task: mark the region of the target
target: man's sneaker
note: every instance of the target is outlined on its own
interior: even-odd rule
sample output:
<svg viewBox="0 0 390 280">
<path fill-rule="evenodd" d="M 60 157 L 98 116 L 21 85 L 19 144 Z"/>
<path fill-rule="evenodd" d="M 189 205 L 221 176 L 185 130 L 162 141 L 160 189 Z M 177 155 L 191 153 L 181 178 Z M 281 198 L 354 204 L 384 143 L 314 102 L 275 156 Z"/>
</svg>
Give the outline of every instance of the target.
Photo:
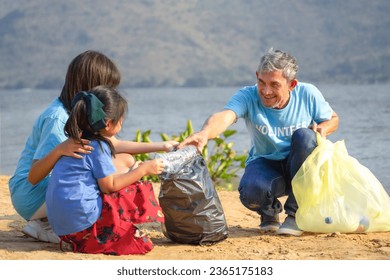
<svg viewBox="0 0 390 280">
<path fill-rule="evenodd" d="M 277 214 L 274 216 L 261 215 L 261 218 L 260 231 L 274 231 L 278 230 L 281 224 L 280 225 L 279 218 L 279 214 Z"/>
<path fill-rule="evenodd" d="M 47 221 L 37 220 L 32 220 L 28 222 L 28 223 L 22 230 L 23 233 L 35 239 L 46 242 L 54 243 L 58 243 L 60 242 L 60 238 L 53 232 L 51 227 L 49 223 Z"/>
<path fill-rule="evenodd" d="M 276 232 L 277 234 L 282 235 L 289 235 L 298 236 L 302 235 L 303 231 L 299 229 L 296 223 L 295 218 L 295 217 L 288 215 L 285 220 L 278 230 Z"/>
</svg>

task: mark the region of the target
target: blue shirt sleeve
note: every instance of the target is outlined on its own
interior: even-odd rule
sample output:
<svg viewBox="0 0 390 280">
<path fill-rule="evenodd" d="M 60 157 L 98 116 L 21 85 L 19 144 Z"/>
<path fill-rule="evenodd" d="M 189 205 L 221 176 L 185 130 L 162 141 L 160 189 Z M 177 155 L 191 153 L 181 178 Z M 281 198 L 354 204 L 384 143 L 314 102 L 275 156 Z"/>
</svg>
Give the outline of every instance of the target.
<svg viewBox="0 0 390 280">
<path fill-rule="evenodd" d="M 94 145 L 94 150 L 91 154 L 91 159 L 93 166 L 92 171 L 93 175 L 96 179 L 100 179 L 108 176 L 112 174 L 116 171 L 115 167 L 113 163 L 111 152 L 109 147 L 106 142 L 100 141 L 101 147 L 97 141 L 93 141 Z"/>
<path fill-rule="evenodd" d="M 230 99 L 225 106 L 224 109 L 231 110 L 236 114 L 237 118 L 243 118 L 248 115 L 249 106 L 253 103 L 253 90 L 256 89 L 256 85 L 251 87 L 245 87 L 237 91 Z"/>
<path fill-rule="evenodd" d="M 329 104 L 325 99 L 319 89 L 315 86 L 311 84 L 305 84 L 306 88 L 306 90 L 310 92 L 310 95 L 311 99 L 309 103 L 312 107 L 312 112 L 314 112 L 314 121 L 319 124 L 320 123 L 331 119 L 333 112 L 333 110 Z"/>
<path fill-rule="evenodd" d="M 34 155 L 34 159 L 40 159 L 45 156 L 59 144 L 66 140 L 67 138 L 64 133 L 64 127 L 65 123 L 58 118 L 46 117 L 40 125 L 41 127 L 39 138 L 40 136 L 41 138 L 38 145 Z"/>
</svg>

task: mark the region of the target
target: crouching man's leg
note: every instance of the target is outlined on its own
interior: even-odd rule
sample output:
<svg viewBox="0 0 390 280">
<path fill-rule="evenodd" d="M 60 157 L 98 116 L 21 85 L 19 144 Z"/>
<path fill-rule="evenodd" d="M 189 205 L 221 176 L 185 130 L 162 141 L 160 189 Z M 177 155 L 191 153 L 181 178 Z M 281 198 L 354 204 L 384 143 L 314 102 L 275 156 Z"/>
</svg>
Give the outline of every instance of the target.
<svg viewBox="0 0 390 280">
<path fill-rule="evenodd" d="M 288 197 L 284 206 L 285 211 L 287 215 L 287 218 L 277 232 L 279 234 L 283 234 L 299 236 L 303 233 L 296 224 L 295 218 L 295 214 L 298 208 L 298 205 L 295 198 L 292 190 L 291 181 L 303 163 L 306 159 L 312 152 L 317 146 L 316 134 L 312 129 L 303 128 L 295 131 L 292 137 L 290 154 L 287 160 L 287 164 L 286 168 L 290 178 L 288 186 L 286 190 L 286 194 Z"/>
<path fill-rule="evenodd" d="M 247 165 L 239 186 L 240 199 L 243 205 L 249 209 L 256 212 L 261 215 L 260 228 L 263 231 L 274 231 L 278 229 L 280 225 L 279 218 L 279 214 L 283 209 L 282 204 L 277 198 L 285 195 L 286 183 L 286 178 L 282 161 L 273 161 L 262 158 L 260 158 L 251 162 Z"/>
</svg>

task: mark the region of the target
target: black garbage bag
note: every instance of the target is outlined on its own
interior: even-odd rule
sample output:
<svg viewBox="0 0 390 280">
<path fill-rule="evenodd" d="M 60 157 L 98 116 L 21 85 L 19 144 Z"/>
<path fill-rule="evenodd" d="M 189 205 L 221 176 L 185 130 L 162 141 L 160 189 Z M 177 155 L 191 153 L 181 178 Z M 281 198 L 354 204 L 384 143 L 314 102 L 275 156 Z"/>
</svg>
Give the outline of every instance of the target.
<svg viewBox="0 0 390 280">
<path fill-rule="evenodd" d="M 202 156 L 198 155 L 188 162 L 175 174 L 166 173 L 160 174 L 161 186 L 159 197 L 159 202 L 165 216 L 165 226 L 163 230 L 165 236 L 175 242 L 190 244 L 200 244 L 202 245 L 215 243 L 223 240 L 228 237 L 228 229 L 223 209 L 209 174 L 206 163 Z"/>
</svg>

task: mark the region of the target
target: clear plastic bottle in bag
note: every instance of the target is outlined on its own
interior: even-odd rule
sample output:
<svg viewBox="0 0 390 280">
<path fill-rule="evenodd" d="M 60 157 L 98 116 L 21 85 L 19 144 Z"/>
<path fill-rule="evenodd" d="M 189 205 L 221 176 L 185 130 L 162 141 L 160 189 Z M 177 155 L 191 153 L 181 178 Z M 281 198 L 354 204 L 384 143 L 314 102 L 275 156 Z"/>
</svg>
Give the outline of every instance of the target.
<svg viewBox="0 0 390 280">
<path fill-rule="evenodd" d="M 174 174 L 181 170 L 182 167 L 198 155 L 198 152 L 196 147 L 192 145 L 190 145 L 175 151 L 169 152 L 168 153 L 156 154 L 156 158 L 159 158 L 163 160 L 165 165 L 164 170 L 165 173 L 169 173 Z"/>
</svg>

